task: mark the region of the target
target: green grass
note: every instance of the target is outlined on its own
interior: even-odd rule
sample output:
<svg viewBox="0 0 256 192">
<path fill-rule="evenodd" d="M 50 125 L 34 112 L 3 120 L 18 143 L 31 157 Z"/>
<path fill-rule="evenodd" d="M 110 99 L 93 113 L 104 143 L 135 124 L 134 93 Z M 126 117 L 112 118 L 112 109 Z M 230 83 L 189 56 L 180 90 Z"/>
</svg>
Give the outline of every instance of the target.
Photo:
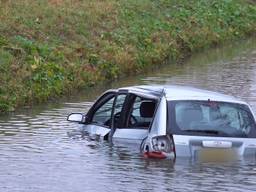
<svg viewBox="0 0 256 192">
<path fill-rule="evenodd" d="M 248 1 L 236 0 L 146 0 L 110 0 L 106 1 L 98 0 L 91 1 L 87 0 L 22 0 L 18 1 L 6 0 L 0 0 L 0 112 L 12 111 L 19 106 L 46 101 L 51 98 L 56 98 L 75 89 L 91 86 L 102 82 L 109 81 L 137 72 L 141 72 L 147 69 L 161 64 L 167 59 L 177 60 L 203 48 L 219 44 L 226 41 L 242 37 L 256 32 L 256 4 Z"/>
</svg>

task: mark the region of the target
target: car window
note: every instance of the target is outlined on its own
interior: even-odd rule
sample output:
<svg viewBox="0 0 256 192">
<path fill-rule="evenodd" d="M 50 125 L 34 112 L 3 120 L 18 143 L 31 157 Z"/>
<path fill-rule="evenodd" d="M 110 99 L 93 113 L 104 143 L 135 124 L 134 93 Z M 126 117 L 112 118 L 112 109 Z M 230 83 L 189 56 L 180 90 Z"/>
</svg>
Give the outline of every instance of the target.
<svg viewBox="0 0 256 192">
<path fill-rule="evenodd" d="M 152 122 L 155 109 L 156 105 L 156 101 L 140 97 L 137 96 L 134 100 L 133 105 L 132 103 L 132 108 L 129 119 L 128 126 L 129 127 L 134 127 L 149 128 L 151 122 Z"/>
<path fill-rule="evenodd" d="M 211 134 L 219 136 L 242 137 L 249 137 L 251 130 L 255 129 L 255 123 L 252 115 L 248 107 L 245 105 L 233 103 L 220 102 L 204 101 L 176 101 L 171 104 L 169 102 L 169 106 L 175 112 L 170 115 L 172 120 L 171 125 L 177 131 L 181 133 L 187 134 L 191 133 L 191 134 L 195 133 L 196 134 L 200 133 L 207 134 Z"/>
<path fill-rule="evenodd" d="M 114 100 L 115 99 L 114 94 L 112 97 L 103 104 L 95 111 L 93 116 L 92 119 L 92 123 L 95 123 L 99 125 L 110 127 L 110 124 L 112 111 Z"/>
</svg>

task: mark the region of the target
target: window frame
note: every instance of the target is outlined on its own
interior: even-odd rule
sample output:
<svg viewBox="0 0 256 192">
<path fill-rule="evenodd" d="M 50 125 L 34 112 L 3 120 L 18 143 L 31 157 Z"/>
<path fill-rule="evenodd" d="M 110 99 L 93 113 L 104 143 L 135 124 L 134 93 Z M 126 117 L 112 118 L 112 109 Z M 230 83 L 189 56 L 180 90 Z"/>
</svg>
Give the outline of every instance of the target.
<svg viewBox="0 0 256 192">
<path fill-rule="evenodd" d="M 142 129 L 147 129 L 150 131 L 153 122 L 155 117 L 155 114 L 157 110 L 159 102 L 159 99 L 155 97 L 148 97 L 144 95 L 133 93 L 131 93 L 127 90 L 112 90 L 105 93 L 98 98 L 89 110 L 86 115 L 86 120 L 85 124 L 90 125 L 94 125 L 99 126 L 113 130 L 113 132 L 117 129 L 131 129 L 131 130 L 135 128 Z M 156 102 L 156 107 L 150 124 L 148 128 L 130 127 L 128 126 L 129 120 L 133 110 L 133 105 L 137 97 L 154 101 Z M 111 117 L 110 116 L 111 120 L 110 126 L 105 126 L 101 124 L 99 125 L 98 123 L 92 122 L 93 117 L 96 111 L 101 107 L 113 97 L 114 97 L 114 101 L 112 106 Z M 120 113 L 120 123 L 118 127 L 113 127 L 113 123 L 114 119 L 113 119 L 116 102 L 117 99 L 119 95 L 126 95 L 126 97 L 121 110 Z"/>
<path fill-rule="evenodd" d="M 123 126 L 118 128 L 119 129 L 146 129 L 150 130 L 152 124 L 155 116 L 156 111 L 158 107 L 158 99 L 146 97 L 139 94 L 131 93 L 129 93 L 126 99 L 126 104 L 125 102 L 124 108 L 122 112 L 126 114 L 127 114 L 123 120 Z M 133 112 L 133 107 L 136 100 L 136 98 L 141 98 L 143 101 L 143 99 L 148 100 L 154 101 L 156 104 L 156 105 L 155 109 L 154 114 L 150 123 L 149 127 L 129 127 L 129 123 L 131 116 Z"/>
<path fill-rule="evenodd" d="M 95 125 L 110 129 L 113 129 L 113 124 L 114 118 L 113 120 L 114 115 L 115 105 L 116 105 L 116 101 L 119 95 L 126 95 L 126 97 L 121 110 L 120 113 L 120 118 L 125 118 L 123 117 L 125 113 L 123 111 L 126 105 L 127 100 L 129 96 L 128 92 L 120 91 L 110 91 L 103 94 L 103 95 L 99 97 L 93 105 L 88 112 L 86 116 L 87 116 L 85 124 Z M 102 107 L 105 104 L 112 98 L 114 98 L 114 100 L 112 106 L 110 120 L 110 126 L 106 126 L 92 121 L 94 116 L 98 109 Z"/>
<path fill-rule="evenodd" d="M 93 105 L 88 112 L 86 116 L 87 116 L 85 124 L 97 125 L 98 126 L 104 127 L 110 129 L 112 125 L 110 123 L 110 126 L 99 125 L 98 123 L 92 122 L 94 115 L 100 107 L 101 107 L 111 99 L 114 98 L 114 101 L 112 105 L 111 115 L 110 118 L 112 123 L 113 110 L 113 106 L 115 102 L 117 92 L 113 91 L 110 91 L 105 93 L 97 99 L 95 103 Z"/>
<path fill-rule="evenodd" d="M 126 110 L 129 104 L 128 103 L 128 102 L 130 95 L 128 92 L 121 91 L 117 91 L 119 92 L 116 92 L 115 99 L 112 107 L 111 122 L 111 129 L 115 130 L 115 129 L 119 127 L 114 127 L 114 118 L 113 118 L 115 114 L 114 115 L 115 111 L 116 107 L 115 109 L 116 102 L 118 98 L 118 96 L 122 95 L 126 95 L 126 97 L 124 101 L 123 105 L 120 112 L 120 125 L 122 125 L 123 126 L 125 121 L 127 118 L 127 116 L 125 116 L 126 112 Z"/>
</svg>

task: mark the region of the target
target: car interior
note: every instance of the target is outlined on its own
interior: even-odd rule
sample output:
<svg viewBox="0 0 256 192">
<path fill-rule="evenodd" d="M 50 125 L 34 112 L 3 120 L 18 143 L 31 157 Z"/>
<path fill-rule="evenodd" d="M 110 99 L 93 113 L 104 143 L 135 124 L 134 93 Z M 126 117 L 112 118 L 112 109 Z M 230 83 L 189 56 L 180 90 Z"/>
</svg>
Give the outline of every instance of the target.
<svg viewBox="0 0 256 192">
<path fill-rule="evenodd" d="M 143 98 L 139 97 L 137 97 L 134 101 L 133 106 L 132 106 L 128 123 L 128 127 L 131 128 L 141 128 L 148 129 L 153 119 L 154 114 L 156 107 L 156 101 Z"/>
</svg>

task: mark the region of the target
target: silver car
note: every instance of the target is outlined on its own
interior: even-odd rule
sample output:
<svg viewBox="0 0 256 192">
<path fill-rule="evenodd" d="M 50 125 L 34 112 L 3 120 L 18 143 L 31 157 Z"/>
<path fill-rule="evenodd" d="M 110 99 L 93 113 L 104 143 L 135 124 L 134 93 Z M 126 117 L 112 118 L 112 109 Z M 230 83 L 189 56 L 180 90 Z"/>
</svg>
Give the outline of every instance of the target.
<svg viewBox="0 0 256 192">
<path fill-rule="evenodd" d="M 177 86 L 132 86 L 106 91 L 95 103 L 90 109 L 87 114 L 73 113 L 68 116 L 67 120 L 84 124 L 83 129 L 91 135 L 97 135 L 112 142 L 124 140 L 139 146 L 141 151 L 145 157 L 166 158 L 173 158 L 181 156 L 196 156 L 207 155 L 209 151 L 221 151 L 223 155 L 231 153 L 239 156 L 246 155 L 256 155 L 256 127 L 255 118 L 251 109 L 247 103 L 233 97 L 218 93 L 189 87 Z"/>
</svg>

